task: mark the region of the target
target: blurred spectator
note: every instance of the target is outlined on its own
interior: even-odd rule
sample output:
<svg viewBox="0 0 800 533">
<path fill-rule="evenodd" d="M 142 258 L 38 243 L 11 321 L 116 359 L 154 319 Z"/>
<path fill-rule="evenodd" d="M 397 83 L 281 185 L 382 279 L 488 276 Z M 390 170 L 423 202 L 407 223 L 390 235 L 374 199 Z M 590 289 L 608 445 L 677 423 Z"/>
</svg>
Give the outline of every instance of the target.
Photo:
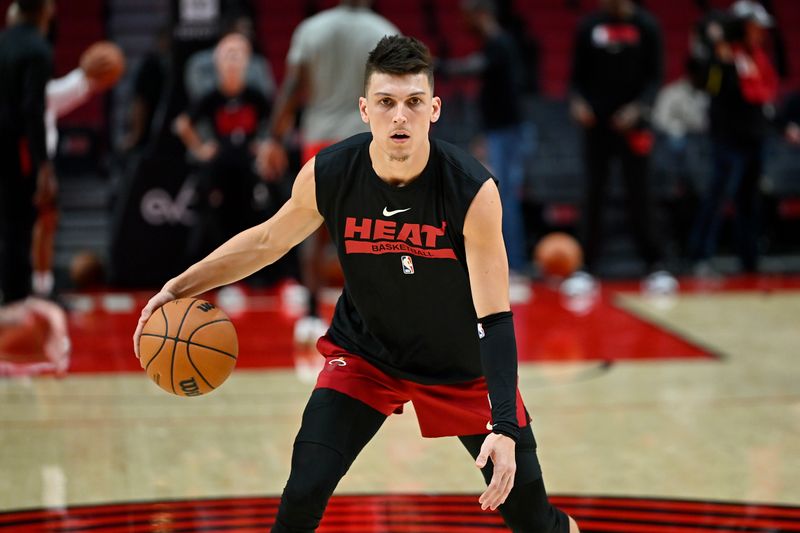
<svg viewBox="0 0 800 533">
<path fill-rule="evenodd" d="M 479 36 L 483 44 L 482 49 L 469 56 L 443 61 L 441 67 L 446 75 L 480 75 L 481 87 L 478 102 L 487 148 L 488 166 L 499 182 L 499 188 L 503 209 L 503 234 L 512 274 L 524 272 L 528 264 L 526 253 L 526 238 L 521 206 L 523 184 L 525 175 L 525 158 L 532 148 L 526 145 L 526 137 L 523 130 L 523 115 L 522 92 L 525 72 L 516 42 L 511 35 L 499 25 L 493 0 L 464 0 L 462 6 L 469 28 Z"/>
<path fill-rule="evenodd" d="M 370 9 L 371 0 L 342 0 L 338 6 L 323 11 L 303 21 L 294 31 L 286 60 L 287 70 L 277 98 L 270 122 L 270 137 L 259 156 L 261 173 L 268 179 L 278 179 L 286 171 L 288 160 L 282 143 L 293 126 L 300 106 L 305 105 L 300 122 L 300 133 L 302 145 L 301 163 L 305 164 L 322 149 L 348 137 L 369 130 L 367 125 L 362 122 L 358 109 L 358 98 L 364 94 L 363 69 L 369 53 L 383 36 L 401 33 L 393 24 Z M 295 326 L 295 339 L 298 344 L 312 344 L 328 329 L 319 316 L 317 297 L 322 284 L 325 249 L 329 240 L 323 228 L 309 238 L 301 251 L 302 282 L 309 291 L 308 316 L 298 320 Z"/>
<path fill-rule="evenodd" d="M 222 37 L 232 33 L 240 34 L 247 38 L 250 43 L 252 52 L 246 70 L 245 78 L 247 86 L 260 92 L 270 102 L 274 97 L 276 88 L 273 74 L 270 64 L 261 54 L 257 53 L 255 31 L 252 18 L 243 11 L 233 11 L 227 18 L 222 31 Z M 195 102 L 214 90 L 219 81 L 214 61 L 214 48 L 198 51 L 190 57 L 185 68 L 185 84 L 190 101 Z"/>
<path fill-rule="evenodd" d="M 760 4 L 746 0 L 739 0 L 730 7 L 731 20 L 725 25 L 724 40 L 717 43 L 708 73 L 707 87 L 711 97 L 709 117 L 713 156 L 713 176 L 700 205 L 689 240 L 689 252 L 697 273 L 701 275 L 710 271 L 709 261 L 715 254 L 719 229 L 728 200 L 736 199 L 736 231 L 741 268 L 747 272 L 757 272 L 758 252 L 758 228 L 757 213 L 759 197 L 759 184 L 763 167 L 763 148 L 769 125 L 765 111 L 775 99 L 778 87 L 778 77 L 764 48 L 765 30 L 772 25 L 773 19 Z"/>
<path fill-rule="evenodd" d="M 132 89 L 133 93 L 129 113 L 129 119 L 128 130 L 121 144 L 121 149 L 125 152 L 144 147 L 149 140 L 153 124 L 153 119 L 165 88 L 164 83 L 170 69 L 168 65 L 170 45 L 170 27 L 164 26 L 157 32 L 155 48 L 144 55 L 133 76 Z"/>
<path fill-rule="evenodd" d="M 251 51 L 249 41 L 241 34 L 229 34 L 220 41 L 215 50 L 214 56 L 219 82 L 218 87 L 191 106 L 188 112 L 180 115 L 175 122 L 175 130 L 188 149 L 203 165 L 197 186 L 198 220 L 189 239 L 189 254 L 198 260 L 229 238 L 255 223 L 253 204 L 255 187 L 260 181 L 254 169 L 258 130 L 265 129 L 269 111 L 269 104 L 262 93 L 245 85 L 245 72 Z M 213 134 L 211 139 L 204 139 L 197 133 L 196 124 L 204 120 L 211 123 Z"/>
<path fill-rule="evenodd" d="M 705 90 L 705 79 L 703 67 L 698 61 L 689 58 L 686 64 L 686 75 L 664 86 L 658 93 L 653 110 L 653 125 L 657 130 L 666 135 L 671 146 L 678 150 L 683 151 L 688 135 L 694 133 L 701 133 L 707 131 L 709 98 Z"/>
<path fill-rule="evenodd" d="M 795 146 L 800 146 L 800 91 L 792 91 L 785 100 L 778 116 L 778 124 L 782 131 L 783 136 L 787 142 Z"/>
<path fill-rule="evenodd" d="M 45 121 L 46 86 L 52 72 L 52 52 L 44 36 L 54 14 L 53 0 L 18 0 L 19 22 L 0 34 L 0 170 L 0 230 L 2 234 L 2 298 L 5 303 L 21 299 L 31 293 L 32 266 L 31 257 L 32 233 L 38 207 L 49 206 L 54 202 L 57 184 L 52 164 L 47 154 Z"/>
<path fill-rule="evenodd" d="M 535 95 L 539 93 L 540 87 L 539 71 L 540 65 L 540 47 L 536 38 L 529 33 L 525 17 L 515 10 L 513 0 L 496 0 L 497 19 L 501 26 L 511 35 L 515 42 L 522 58 L 523 69 L 522 88 L 525 95 Z"/>
<path fill-rule="evenodd" d="M 53 371 L 59 374 L 65 373 L 69 365 L 70 343 L 68 332 L 66 315 L 62 309 L 52 302 L 36 298 L 29 298 L 7 305 L 0 306 L 0 376 L 9 375 L 33 374 L 45 371 Z"/>
<path fill-rule="evenodd" d="M 101 83 L 84 72 L 83 62 L 87 61 L 97 73 L 106 72 L 115 67 L 106 55 L 85 51 L 81 57 L 81 65 L 60 78 L 48 81 L 46 88 L 46 103 L 45 120 L 47 157 L 52 160 L 56 155 L 58 142 L 57 119 L 67 114 L 88 101 L 92 94 L 108 89 L 113 83 Z M 54 276 L 52 271 L 54 239 L 58 221 L 58 209 L 54 201 L 47 204 L 38 205 L 37 216 L 33 229 L 32 244 L 32 290 L 35 295 L 46 297 L 50 296 L 54 288 Z M 22 22 L 17 2 L 11 2 L 6 15 L 6 24 L 10 27 Z"/>
<path fill-rule="evenodd" d="M 587 180 L 583 222 L 583 243 L 586 269 L 591 272 L 595 271 L 603 234 L 603 208 L 605 204 L 612 159 L 619 159 L 627 195 L 627 209 L 637 248 L 649 273 L 666 277 L 666 272 L 656 270 L 663 253 L 654 237 L 651 217 L 652 209 L 648 180 L 648 162 L 653 142 L 647 119 L 661 81 L 663 56 L 661 32 L 655 20 L 630 0 L 601 0 L 601 9 L 582 21 L 576 33 L 572 79 L 571 115 L 584 130 L 584 163 Z"/>
</svg>

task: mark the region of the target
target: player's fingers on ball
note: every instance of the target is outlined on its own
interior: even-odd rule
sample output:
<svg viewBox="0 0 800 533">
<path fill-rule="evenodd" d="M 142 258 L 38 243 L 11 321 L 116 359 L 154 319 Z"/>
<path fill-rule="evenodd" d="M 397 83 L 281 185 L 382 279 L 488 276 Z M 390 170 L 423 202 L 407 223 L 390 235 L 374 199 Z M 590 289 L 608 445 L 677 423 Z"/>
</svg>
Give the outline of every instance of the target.
<svg viewBox="0 0 800 533">
<path fill-rule="evenodd" d="M 139 340 L 145 324 L 147 320 L 147 316 L 146 318 L 142 312 L 142 318 L 140 318 L 134 333 L 133 336 L 133 342 L 134 352 L 137 358 L 139 357 Z"/>
</svg>

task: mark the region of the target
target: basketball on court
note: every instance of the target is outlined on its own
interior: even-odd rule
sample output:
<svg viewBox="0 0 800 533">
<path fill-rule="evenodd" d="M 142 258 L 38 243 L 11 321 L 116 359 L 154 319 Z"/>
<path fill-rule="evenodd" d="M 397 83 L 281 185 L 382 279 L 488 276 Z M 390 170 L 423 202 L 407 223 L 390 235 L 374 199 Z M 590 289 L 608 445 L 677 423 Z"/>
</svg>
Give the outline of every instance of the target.
<svg viewBox="0 0 800 533">
<path fill-rule="evenodd" d="M 544 277 L 568 277 L 582 265 L 583 258 L 582 249 L 574 237 L 562 232 L 555 232 L 547 235 L 540 240 L 534 251 L 534 261 Z"/>
<path fill-rule="evenodd" d="M 107 89 L 115 85 L 122 75 L 125 69 L 125 58 L 120 48 L 115 44 L 109 41 L 100 41 L 93 44 L 87 49 L 83 53 L 80 58 L 80 67 L 84 72 L 87 78 L 94 82 L 101 89 Z"/>
<path fill-rule="evenodd" d="M 182 298 L 167 303 L 153 313 L 145 325 L 139 343 L 140 363 L 150 378 L 160 387 L 168 392 L 181 396 L 199 396 L 213 391 L 227 379 L 235 367 L 238 353 L 238 338 L 233 324 L 223 311 L 207 301 L 193 298 Z"/>
</svg>

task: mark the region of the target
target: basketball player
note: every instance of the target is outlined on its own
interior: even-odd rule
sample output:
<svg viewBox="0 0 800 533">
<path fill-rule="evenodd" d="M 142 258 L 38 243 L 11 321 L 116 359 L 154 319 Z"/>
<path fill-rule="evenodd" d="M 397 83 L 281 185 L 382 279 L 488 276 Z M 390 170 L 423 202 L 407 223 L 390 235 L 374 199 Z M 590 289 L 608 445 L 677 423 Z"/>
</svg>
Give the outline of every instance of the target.
<svg viewBox="0 0 800 533">
<path fill-rule="evenodd" d="M 326 362 L 308 403 L 294 449 L 290 474 L 272 532 L 315 531 L 338 481 L 390 414 L 401 411 L 405 402 L 413 401 L 423 437 L 458 436 L 483 472 L 489 488 L 478 498 L 482 509 L 498 509 L 512 531 L 575 533 L 579 529 L 572 519 L 548 503 L 529 419 L 518 391 L 515 337 L 508 298 L 508 268 L 501 230 L 501 206 L 495 179 L 474 159 L 449 144 L 428 138 L 430 124 L 440 117 L 441 101 L 434 97 L 431 58 L 428 49 L 413 37 L 385 36 L 368 56 L 365 79 L 365 96 L 358 100 L 361 118 L 371 129 L 323 150 L 299 171 L 291 198 L 272 219 L 239 234 L 170 282 L 145 305 L 133 339 L 135 352 L 144 323 L 156 308 L 176 298 L 192 296 L 242 278 L 276 260 L 325 222 L 337 249 L 346 281 L 328 333 L 317 342 Z"/>
</svg>

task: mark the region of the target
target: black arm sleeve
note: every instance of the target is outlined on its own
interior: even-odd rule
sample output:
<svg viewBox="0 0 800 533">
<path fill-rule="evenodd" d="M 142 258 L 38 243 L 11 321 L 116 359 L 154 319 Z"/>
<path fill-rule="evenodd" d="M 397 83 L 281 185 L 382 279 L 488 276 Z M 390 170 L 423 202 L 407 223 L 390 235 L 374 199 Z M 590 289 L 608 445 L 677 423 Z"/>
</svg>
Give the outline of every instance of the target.
<svg viewBox="0 0 800 533">
<path fill-rule="evenodd" d="M 520 433 L 516 410 L 516 401 L 518 374 L 517 353 L 514 328 L 511 311 L 491 314 L 479 320 L 479 342 L 482 367 L 488 386 L 492 412 L 492 420 L 493 432 L 503 434 L 517 441 Z"/>
<path fill-rule="evenodd" d="M 22 117 L 24 122 L 24 129 L 32 159 L 38 165 L 47 159 L 45 125 L 46 91 L 46 86 L 51 74 L 51 55 L 43 53 L 32 57 L 24 70 L 21 93 L 23 97 L 21 104 Z"/>
</svg>

